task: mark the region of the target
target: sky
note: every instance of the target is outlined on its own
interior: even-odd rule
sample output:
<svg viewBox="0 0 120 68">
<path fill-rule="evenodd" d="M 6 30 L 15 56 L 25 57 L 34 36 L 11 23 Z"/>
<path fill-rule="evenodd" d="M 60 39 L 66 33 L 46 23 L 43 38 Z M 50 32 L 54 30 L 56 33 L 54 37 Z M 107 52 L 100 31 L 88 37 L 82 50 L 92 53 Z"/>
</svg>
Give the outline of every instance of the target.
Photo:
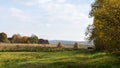
<svg viewBox="0 0 120 68">
<path fill-rule="evenodd" d="M 22 36 L 30 36 L 33 34 L 37 35 L 40 39 L 41 38 L 52 40 L 67 40 L 80 41 L 84 41 L 85 39 L 85 34 L 86 28 L 88 25 L 93 23 L 93 19 L 91 18 L 89 18 L 89 13 L 91 9 L 91 3 L 95 2 L 93 1 L 95 0 L 0 0 L 0 32 L 4 32 L 7 33 L 8 37 L 10 37 L 14 34 L 19 34 Z"/>
</svg>

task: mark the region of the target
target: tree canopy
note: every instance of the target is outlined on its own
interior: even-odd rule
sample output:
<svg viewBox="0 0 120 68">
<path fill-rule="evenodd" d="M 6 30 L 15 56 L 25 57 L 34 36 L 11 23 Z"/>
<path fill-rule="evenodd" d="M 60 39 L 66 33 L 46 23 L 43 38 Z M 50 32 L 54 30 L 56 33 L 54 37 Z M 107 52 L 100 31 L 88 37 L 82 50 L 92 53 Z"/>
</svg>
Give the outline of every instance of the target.
<svg viewBox="0 0 120 68">
<path fill-rule="evenodd" d="M 89 40 L 93 40 L 96 47 L 96 49 L 101 50 L 101 49 L 105 49 L 109 51 L 120 51 L 120 2 L 117 1 L 119 0 L 95 0 L 95 1 L 92 5 L 92 9 L 90 13 L 90 16 L 93 17 L 94 17 L 94 21 L 92 25 L 88 27 L 87 34 L 88 36 L 89 34 Z"/>
<path fill-rule="evenodd" d="M 0 34 L 0 43 L 8 43 L 9 42 L 7 38 L 7 34 L 3 32 L 1 33 Z"/>
</svg>

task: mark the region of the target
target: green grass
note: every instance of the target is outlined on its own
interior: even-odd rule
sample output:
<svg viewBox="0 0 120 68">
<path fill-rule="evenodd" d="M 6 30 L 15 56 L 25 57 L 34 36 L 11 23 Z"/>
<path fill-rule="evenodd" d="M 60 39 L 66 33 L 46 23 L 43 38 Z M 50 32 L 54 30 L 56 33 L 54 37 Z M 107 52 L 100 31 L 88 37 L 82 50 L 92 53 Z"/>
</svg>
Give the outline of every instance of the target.
<svg viewBox="0 0 120 68">
<path fill-rule="evenodd" d="M 118 60 L 118 57 L 110 55 L 109 55 L 103 52 L 93 52 L 85 50 L 69 50 L 71 51 L 67 51 L 53 52 L 0 52 L 0 68 L 120 68 L 120 67 L 119 63 L 120 64 Z"/>
</svg>

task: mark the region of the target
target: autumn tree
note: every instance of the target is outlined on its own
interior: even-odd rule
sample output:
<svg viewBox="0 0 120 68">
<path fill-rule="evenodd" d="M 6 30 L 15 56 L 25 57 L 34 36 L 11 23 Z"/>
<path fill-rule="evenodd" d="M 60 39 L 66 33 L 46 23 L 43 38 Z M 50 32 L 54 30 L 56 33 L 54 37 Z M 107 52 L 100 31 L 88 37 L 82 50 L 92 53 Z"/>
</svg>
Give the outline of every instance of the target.
<svg viewBox="0 0 120 68">
<path fill-rule="evenodd" d="M 3 32 L 1 33 L 0 34 L 0 43 L 8 43 L 9 42 L 7 38 L 7 34 Z"/>
<path fill-rule="evenodd" d="M 119 0 L 95 0 L 95 1 L 92 5 L 92 9 L 90 13 L 90 16 L 93 17 L 94 17 L 94 21 L 92 25 L 88 27 L 87 34 L 88 36 L 89 34 L 89 40 L 91 40 L 95 43 L 96 49 L 101 50 L 105 49 L 106 50 L 110 52 L 116 51 L 120 51 L 120 2 L 117 1 Z"/>
<path fill-rule="evenodd" d="M 29 43 L 28 40 L 29 42 L 29 37 L 27 36 L 23 36 L 21 39 L 21 43 Z"/>
<path fill-rule="evenodd" d="M 22 38 L 20 34 L 14 34 L 12 37 L 12 43 L 21 43 L 22 42 Z"/>
</svg>

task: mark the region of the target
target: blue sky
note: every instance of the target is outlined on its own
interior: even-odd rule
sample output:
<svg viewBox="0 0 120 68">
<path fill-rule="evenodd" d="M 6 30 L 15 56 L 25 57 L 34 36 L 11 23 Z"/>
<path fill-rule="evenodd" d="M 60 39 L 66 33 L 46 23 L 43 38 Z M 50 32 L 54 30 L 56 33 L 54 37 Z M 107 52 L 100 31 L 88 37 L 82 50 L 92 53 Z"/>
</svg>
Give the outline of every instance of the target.
<svg viewBox="0 0 120 68">
<path fill-rule="evenodd" d="M 94 0 L 0 0 L 0 32 L 4 32 L 8 34 L 9 38 L 10 37 L 14 34 L 20 34 L 23 36 L 30 36 L 33 34 L 37 35 L 39 38 L 43 38 L 53 40 L 70 40 L 79 41 L 83 41 L 85 36 L 85 31 L 88 24 L 92 24 L 92 19 L 87 17 L 91 8 L 90 6 L 92 2 L 93 3 Z"/>
</svg>

